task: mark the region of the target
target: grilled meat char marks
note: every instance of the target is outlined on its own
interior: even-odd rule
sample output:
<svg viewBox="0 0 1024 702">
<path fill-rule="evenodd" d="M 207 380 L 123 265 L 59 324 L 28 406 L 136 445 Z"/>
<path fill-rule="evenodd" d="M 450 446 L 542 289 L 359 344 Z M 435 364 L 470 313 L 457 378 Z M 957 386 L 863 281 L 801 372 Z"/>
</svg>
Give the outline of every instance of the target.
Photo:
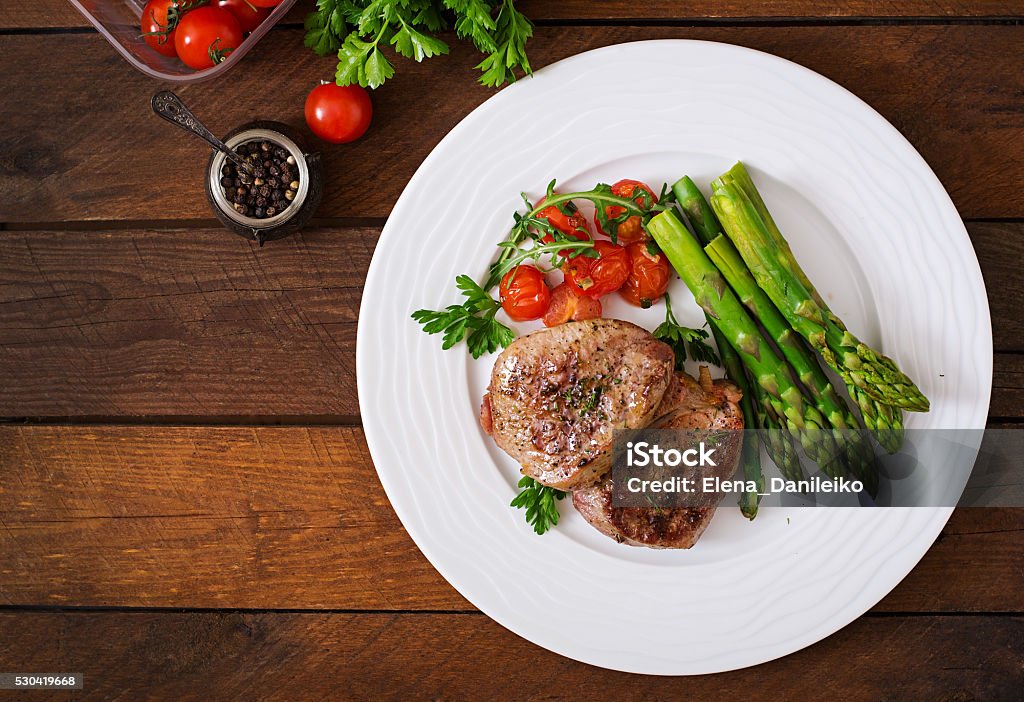
<svg viewBox="0 0 1024 702">
<path fill-rule="evenodd" d="M 481 423 L 500 447 L 521 464 L 523 473 L 546 485 L 567 491 L 589 485 L 603 476 L 610 467 L 613 431 L 647 427 L 658 415 L 659 406 L 672 381 L 674 357 L 671 348 L 640 327 L 620 320 L 597 319 L 568 323 L 529 334 L 515 340 L 497 359 L 481 412 Z"/>
<path fill-rule="evenodd" d="M 573 506 L 590 524 L 603 533 L 621 543 L 654 548 L 691 548 L 708 526 L 722 495 L 706 495 L 708 504 L 700 507 L 651 509 L 645 508 L 616 508 L 612 504 L 613 479 L 609 476 L 596 485 L 573 492 Z M 671 400 L 677 404 L 675 408 L 656 422 L 656 427 L 704 430 L 741 430 L 744 426 L 739 403 L 741 393 L 732 383 L 722 380 L 712 382 L 706 368 L 701 368 L 700 383 L 685 373 L 678 373 L 679 395 Z M 741 456 L 742 436 L 737 432 L 729 436 L 719 448 L 717 466 L 702 472 L 698 469 L 699 477 L 731 478 Z"/>
</svg>

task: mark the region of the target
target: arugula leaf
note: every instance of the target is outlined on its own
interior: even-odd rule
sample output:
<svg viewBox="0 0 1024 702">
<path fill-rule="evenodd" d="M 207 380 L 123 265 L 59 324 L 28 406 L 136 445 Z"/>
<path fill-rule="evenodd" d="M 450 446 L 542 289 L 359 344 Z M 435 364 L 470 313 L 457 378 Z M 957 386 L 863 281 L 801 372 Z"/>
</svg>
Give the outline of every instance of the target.
<svg viewBox="0 0 1024 702">
<path fill-rule="evenodd" d="M 523 14 L 516 10 L 512 0 L 503 0 L 495 22 L 494 39 L 497 48 L 476 67 L 484 73 L 479 82 L 490 87 L 497 87 L 507 82 L 514 82 L 516 77 L 514 69 L 518 68 L 528 75 L 532 72 L 525 50 L 525 45 L 533 33 L 533 25 Z"/>
<path fill-rule="evenodd" d="M 429 334 L 443 333 L 442 348 L 448 350 L 464 339 L 473 358 L 478 358 L 486 353 L 491 353 L 511 343 L 515 336 L 512 330 L 494 318 L 501 305 L 468 275 L 461 275 L 456 278 L 456 285 L 466 299 L 461 305 L 451 305 L 440 311 L 421 309 L 412 314 L 413 319 L 423 325 L 423 331 Z"/>
<path fill-rule="evenodd" d="M 720 360 L 716 352 L 704 340 L 708 338 L 708 332 L 702 329 L 695 329 L 679 325 L 672 311 L 670 296 L 666 293 L 665 297 L 666 315 L 665 320 L 653 332 L 654 337 L 667 343 L 673 350 L 675 354 L 675 367 L 677 371 L 683 370 L 688 350 L 691 357 L 696 361 L 721 365 Z"/>
<path fill-rule="evenodd" d="M 511 501 L 510 506 L 518 508 L 525 508 L 526 512 L 525 516 L 527 523 L 533 526 L 535 533 L 539 535 L 543 534 L 553 526 L 557 525 L 559 520 L 559 514 L 556 503 L 564 498 L 567 493 L 540 484 L 529 477 L 523 477 L 517 484 L 523 490 Z"/>
</svg>

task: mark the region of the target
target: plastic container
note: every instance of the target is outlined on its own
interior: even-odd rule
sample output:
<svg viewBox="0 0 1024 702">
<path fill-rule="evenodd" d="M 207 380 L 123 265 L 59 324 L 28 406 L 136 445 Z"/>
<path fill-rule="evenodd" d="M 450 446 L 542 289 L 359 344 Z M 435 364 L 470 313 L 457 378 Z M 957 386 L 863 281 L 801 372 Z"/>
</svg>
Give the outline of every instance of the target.
<svg viewBox="0 0 1024 702">
<path fill-rule="evenodd" d="M 179 84 L 205 81 L 220 75 L 239 62 L 252 47 L 290 10 L 297 0 L 283 0 L 261 24 L 232 52 L 220 64 L 206 69 L 196 70 L 189 67 L 176 58 L 164 56 L 150 48 L 141 36 L 140 21 L 144 0 L 69 0 L 78 9 L 132 66 L 153 78 Z"/>
</svg>

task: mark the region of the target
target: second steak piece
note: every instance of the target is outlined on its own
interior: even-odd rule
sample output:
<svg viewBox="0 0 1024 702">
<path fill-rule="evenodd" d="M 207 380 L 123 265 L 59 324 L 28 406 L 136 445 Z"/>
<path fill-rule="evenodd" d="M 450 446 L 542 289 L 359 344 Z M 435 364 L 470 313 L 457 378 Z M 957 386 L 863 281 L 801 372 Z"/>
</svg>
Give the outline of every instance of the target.
<svg viewBox="0 0 1024 702">
<path fill-rule="evenodd" d="M 567 491 L 588 485 L 600 479 L 610 468 L 613 431 L 646 427 L 655 419 L 660 403 L 673 378 L 674 355 L 672 349 L 639 326 L 619 320 L 599 319 L 568 323 L 519 337 L 497 358 L 481 411 L 481 423 L 498 445 L 522 465 L 522 472 L 543 484 Z"/>
</svg>

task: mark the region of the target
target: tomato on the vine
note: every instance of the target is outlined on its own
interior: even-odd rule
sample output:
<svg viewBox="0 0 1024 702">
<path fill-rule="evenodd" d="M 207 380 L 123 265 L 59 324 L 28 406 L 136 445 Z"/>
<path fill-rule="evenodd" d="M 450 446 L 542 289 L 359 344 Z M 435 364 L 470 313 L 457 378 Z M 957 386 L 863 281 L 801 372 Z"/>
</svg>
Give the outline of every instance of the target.
<svg viewBox="0 0 1024 702">
<path fill-rule="evenodd" d="M 652 205 L 658 202 L 657 197 L 648 185 L 640 181 L 624 179 L 617 182 L 611 186 L 612 193 L 617 196 L 632 199 L 642 207 Z M 633 215 L 618 225 L 616 239 L 619 244 L 627 244 L 645 239 L 640 215 Z M 617 218 L 626 212 L 626 208 L 616 205 L 605 206 L 605 214 L 610 218 Z M 599 219 L 595 214 L 595 223 L 600 233 L 610 236 L 602 227 Z"/>
<path fill-rule="evenodd" d="M 547 285 L 544 274 L 532 265 L 520 265 L 504 274 L 499 286 L 499 296 L 502 307 L 511 319 L 518 321 L 526 321 L 540 318 L 547 312 L 551 301 L 551 293 Z"/>
<path fill-rule="evenodd" d="M 218 7 L 228 10 L 238 20 L 243 32 L 248 33 L 253 31 L 270 15 L 270 10 L 265 7 L 258 6 L 248 0 L 216 0 L 214 4 Z"/>
<path fill-rule="evenodd" d="M 575 286 L 578 291 L 590 297 L 597 298 L 619 289 L 629 276 L 630 268 L 629 256 L 624 247 L 605 241 L 597 241 L 593 244 L 600 257 L 594 259 L 580 254 L 568 260 L 563 266 L 566 281 Z"/>
<path fill-rule="evenodd" d="M 140 18 L 141 26 L 141 32 L 146 44 L 162 55 L 173 57 L 177 56 L 175 45 L 175 27 L 170 25 L 175 24 L 175 19 L 168 20 L 169 11 L 177 0 L 150 0 L 144 7 Z"/>
<path fill-rule="evenodd" d="M 243 36 L 240 23 L 230 11 L 219 7 L 205 6 L 188 11 L 179 22 L 175 32 L 175 47 L 179 58 L 188 66 L 197 70 L 211 67 L 223 61 L 227 55 L 241 44 Z"/>
<path fill-rule="evenodd" d="M 651 254 L 647 242 L 635 242 L 626 247 L 630 258 L 630 273 L 619 292 L 626 301 L 643 308 L 648 308 L 666 293 L 669 284 L 671 274 L 669 263 L 662 252 Z"/>
<path fill-rule="evenodd" d="M 358 85 L 339 86 L 333 83 L 325 83 L 314 88 L 307 97 L 304 108 L 305 120 L 315 135 L 326 141 L 337 144 L 351 142 L 364 134 L 370 125 L 372 114 L 372 106 L 368 92 Z"/>
<path fill-rule="evenodd" d="M 543 318 L 544 325 L 550 327 L 570 321 L 579 321 L 601 317 L 602 311 L 601 302 L 597 299 L 580 294 L 574 286 L 566 281 L 552 289 L 550 305 Z"/>
</svg>

